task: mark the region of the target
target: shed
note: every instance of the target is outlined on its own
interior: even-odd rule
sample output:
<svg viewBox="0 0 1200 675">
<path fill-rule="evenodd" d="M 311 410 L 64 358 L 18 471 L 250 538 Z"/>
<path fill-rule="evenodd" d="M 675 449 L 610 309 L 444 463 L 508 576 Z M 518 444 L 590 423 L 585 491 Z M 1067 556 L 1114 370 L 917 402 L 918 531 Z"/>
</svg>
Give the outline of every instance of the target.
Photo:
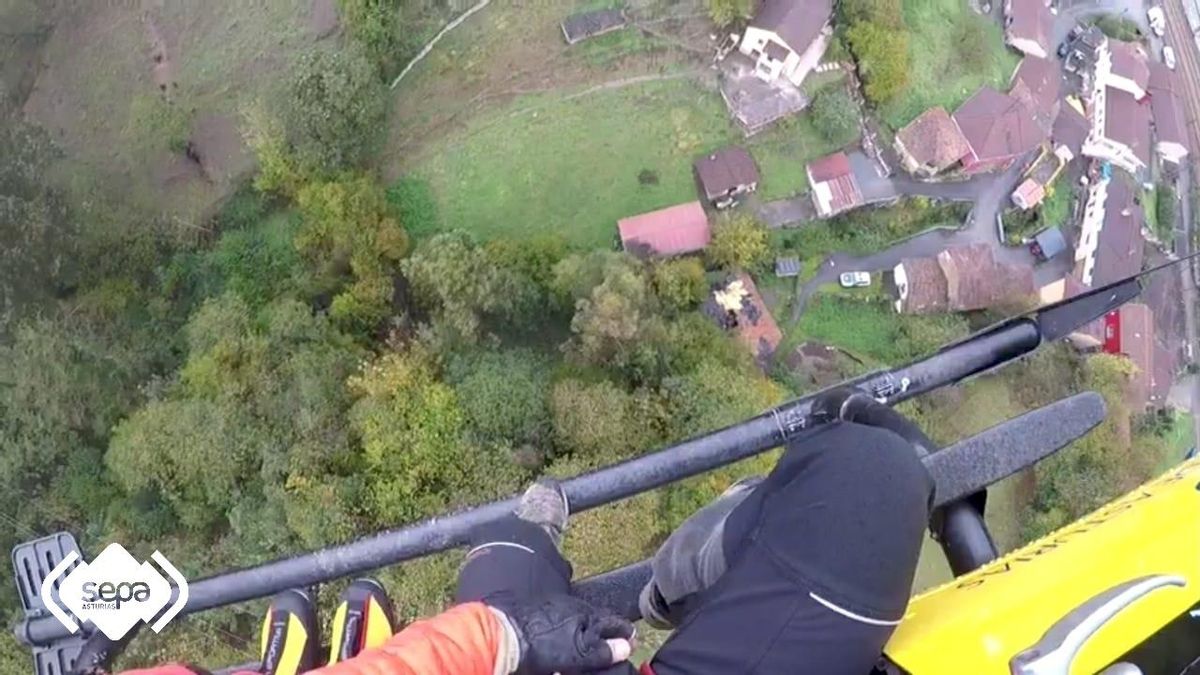
<svg viewBox="0 0 1200 675">
<path fill-rule="evenodd" d="M 863 204 L 863 198 L 848 158 L 844 152 L 837 152 L 809 163 L 807 167 L 807 175 L 812 191 L 813 200 L 820 217 L 828 217 Z"/>
<path fill-rule="evenodd" d="M 1015 189 L 1011 196 L 1013 203 L 1021 209 L 1027 210 L 1041 203 L 1045 196 L 1045 188 L 1038 182 L 1031 178 L 1027 178 Z"/>
<path fill-rule="evenodd" d="M 775 273 L 777 277 L 784 278 L 795 277 L 799 276 L 801 269 L 801 263 L 799 257 L 793 256 L 783 256 L 776 259 L 775 268 Z"/>
<path fill-rule="evenodd" d="M 697 159 L 694 164 L 695 174 L 704 198 L 709 202 L 722 208 L 731 204 L 738 195 L 755 191 L 758 185 L 759 173 L 753 159 L 747 151 L 737 146 L 728 146 Z"/>
<path fill-rule="evenodd" d="M 627 25 L 627 19 L 623 9 L 601 9 L 573 14 L 564 19 L 561 26 L 564 37 L 568 44 L 574 44 L 580 41 L 622 28 Z"/>
<path fill-rule="evenodd" d="M 1066 251 L 1067 247 L 1066 239 L 1060 228 L 1056 226 L 1044 230 L 1034 236 L 1033 253 L 1042 260 L 1049 260 L 1057 256 Z"/>
<path fill-rule="evenodd" d="M 711 232 L 706 213 L 699 201 L 694 201 L 618 220 L 618 229 L 623 248 L 633 255 L 642 257 L 679 255 L 703 250 L 711 240 Z"/>
</svg>

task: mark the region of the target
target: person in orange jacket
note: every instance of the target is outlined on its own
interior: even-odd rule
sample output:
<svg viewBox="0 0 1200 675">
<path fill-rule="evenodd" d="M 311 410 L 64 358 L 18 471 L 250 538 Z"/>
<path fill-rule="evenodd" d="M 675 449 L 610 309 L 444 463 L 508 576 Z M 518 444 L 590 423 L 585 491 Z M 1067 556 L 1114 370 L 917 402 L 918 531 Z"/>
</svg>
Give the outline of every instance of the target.
<svg viewBox="0 0 1200 675">
<path fill-rule="evenodd" d="M 659 675 L 725 675 L 731 673 L 807 675 L 864 675 L 872 671 L 888 638 L 905 613 L 932 498 L 933 484 L 918 455 L 933 446 L 911 422 L 862 393 L 843 389 L 828 393 L 814 402 L 814 414 L 828 420 L 791 443 L 768 477 L 738 481 L 717 500 L 694 514 L 663 543 L 651 562 L 652 576 L 637 601 L 641 615 L 650 625 L 675 630 L 650 661 L 636 671 L 628 662 L 634 632 L 628 621 L 570 596 L 571 567 L 557 549 L 569 515 L 566 495 L 555 481 L 541 480 L 526 491 L 514 516 L 479 529 L 460 574 L 455 606 L 436 617 L 414 623 L 392 637 L 386 613 L 358 600 L 337 624 L 328 666 L 317 668 L 313 604 L 297 590 L 273 603 L 264 629 L 261 673 L 288 675 L 310 672 L 325 675 L 540 675 L 588 673 Z M 177 666 L 127 673 L 131 675 L 183 675 Z M 365 593 L 380 602 L 381 587 Z"/>
<path fill-rule="evenodd" d="M 319 667 L 315 604 L 302 590 L 289 590 L 273 599 L 263 625 L 259 668 L 243 673 L 275 675 L 540 675 L 601 671 L 630 658 L 634 628 L 627 620 L 569 595 L 572 570 L 558 551 L 568 518 L 567 498 L 558 482 L 545 478 L 528 488 L 511 518 L 487 526 L 476 533 L 460 574 L 455 606 L 433 618 L 417 621 L 393 636 L 391 603 L 379 583 L 369 579 L 357 580 L 343 593 L 335 617 L 329 657 L 324 667 Z M 128 672 L 124 675 L 198 675 L 207 672 L 197 667 L 175 664 Z"/>
</svg>

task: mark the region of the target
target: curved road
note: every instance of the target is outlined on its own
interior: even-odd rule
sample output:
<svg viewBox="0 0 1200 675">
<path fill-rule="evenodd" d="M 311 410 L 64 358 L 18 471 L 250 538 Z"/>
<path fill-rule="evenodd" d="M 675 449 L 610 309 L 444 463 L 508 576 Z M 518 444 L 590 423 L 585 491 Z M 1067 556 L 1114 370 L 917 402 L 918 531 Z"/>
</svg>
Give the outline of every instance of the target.
<svg viewBox="0 0 1200 675">
<path fill-rule="evenodd" d="M 837 282 L 839 274 L 846 271 L 868 271 L 873 273 L 891 269 L 906 258 L 933 256 L 949 247 L 981 243 L 993 245 L 998 262 L 1035 265 L 1035 259 L 1026 247 L 1008 247 L 1000 243 L 996 226 L 996 216 L 1003 208 L 1025 165 L 1025 158 L 1017 161 L 1003 173 L 984 175 L 960 183 L 926 183 L 906 178 L 879 179 L 895 186 L 896 194 L 925 196 L 976 202 L 963 228 L 950 230 L 934 230 L 913 237 L 882 251 L 864 256 L 836 253 L 830 256 L 823 262 L 817 275 L 803 285 L 796 294 L 791 320 L 798 321 L 809 299 L 823 285 Z M 1071 269 L 1070 256 L 1061 256 L 1035 267 L 1035 280 L 1040 285 L 1061 278 Z"/>
</svg>

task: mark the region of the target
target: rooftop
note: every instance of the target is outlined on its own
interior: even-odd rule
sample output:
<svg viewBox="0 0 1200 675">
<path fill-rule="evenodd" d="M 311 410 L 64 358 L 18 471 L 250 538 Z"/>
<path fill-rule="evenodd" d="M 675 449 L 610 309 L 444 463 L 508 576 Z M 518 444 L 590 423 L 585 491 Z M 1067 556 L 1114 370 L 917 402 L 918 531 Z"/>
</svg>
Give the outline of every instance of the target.
<svg viewBox="0 0 1200 675">
<path fill-rule="evenodd" d="M 1046 4 L 1041 0 L 1009 0 L 1006 33 L 1013 39 L 1027 40 L 1036 43 L 1044 53 L 1049 54 L 1054 50 L 1051 40 L 1054 18 Z"/>
<path fill-rule="evenodd" d="M 831 17 L 833 10 L 833 0 L 763 0 L 756 15 L 750 22 L 751 26 L 774 32 L 794 51 L 801 52 L 814 40 Z"/>
<path fill-rule="evenodd" d="M 1140 44 L 1110 39 L 1107 44 L 1112 57 L 1111 74 L 1133 81 L 1141 89 L 1147 89 L 1149 82 L 1150 72 L 1148 64 L 1149 60 L 1143 48 Z"/>
<path fill-rule="evenodd" d="M 694 164 L 696 174 L 706 198 L 711 200 L 727 194 L 732 190 L 758 183 L 759 177 L 758 169 L 749 153 L 743 148 L 736 146 L 728 146 L 696 160 Z"/>
<path fill-rule="evenodd" d="M 822 215 L 829 215 L 863 204 L 863 198 L 846 153 L 838 152 L 808 163 L 807 172 L 814 198 Z"/>
<path fill-rule="evenodd" d="M 1049 129 L 1058 111 L 1062 86 L 1062 76 L 1059 64 L 1054 60 L 1027 55 L 1021 61 L 1013 73 L 1010 88 L 1010 95 L 1020 101 L 1033 112 L 1035 118 L 1044 129 Z"/>
<path fill-rule="evenodd" d="M 618 220 L 618 231 L 625 250 L 640 257 L 677 255 L 699 251 L 705 248 L 711 240 L 711 231 L 706 214 L 700 202 L 694 201 Z"/>
<path fill-rule="evenodd" d="M 574 44 L 582 40 L 624 27 L 628 21 L 622 9 L 601 9 L 573 14 L 564 19 L 561 25 L 564 36 L 568 44 Z"/>
<path fill-rule="evenodd" d="M 1047 135 L 1039 126 L 1028 108 L 1016 99 L 986 86 L 981 88 L 956 111 L 953 116 L 976 157 L 981 161 L 1019 156 L 1035 148 Z"/>
<path fill-rule="evenodd" d="M 958 126 L 943 107 L 938 106 L 927 110 L 897 132 L 897 138 L 909 154 L 921 164 L 940 170 L 946 168 L 959 160 L 970 151 L 969 145 Z"/>
<path fill-rule="evenodd" d="M 1151 137 L 1150 130 L 1151 112 L 1149 103 L 1145 101 L 1139 102 L 1130 92 L 1107 86 L 1105 101 L 1105 123 L 1104 136 L 1130 148 L 1138 159 L 1145 165 L 1149 165 L 1151 157 Z"/>
</svg>

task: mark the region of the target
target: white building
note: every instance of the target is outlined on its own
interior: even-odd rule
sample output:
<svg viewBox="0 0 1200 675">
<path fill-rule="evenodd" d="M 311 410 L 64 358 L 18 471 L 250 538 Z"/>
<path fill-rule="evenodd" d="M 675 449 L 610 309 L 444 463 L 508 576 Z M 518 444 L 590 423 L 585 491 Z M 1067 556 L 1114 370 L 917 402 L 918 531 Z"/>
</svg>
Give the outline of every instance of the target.
<svg viewBox="0 0 1200 675">
<path fill-rule="evenodd" d="M 782 76 L 798 87 L 810 72 L 820 63 L 832 33 L 832 0 L 763 0 L 758 12 L 747 27 L 740 42 L 739 51 L 755 60 L 755 74 L 764 81 L 771 82 Z"/>
</svg>

